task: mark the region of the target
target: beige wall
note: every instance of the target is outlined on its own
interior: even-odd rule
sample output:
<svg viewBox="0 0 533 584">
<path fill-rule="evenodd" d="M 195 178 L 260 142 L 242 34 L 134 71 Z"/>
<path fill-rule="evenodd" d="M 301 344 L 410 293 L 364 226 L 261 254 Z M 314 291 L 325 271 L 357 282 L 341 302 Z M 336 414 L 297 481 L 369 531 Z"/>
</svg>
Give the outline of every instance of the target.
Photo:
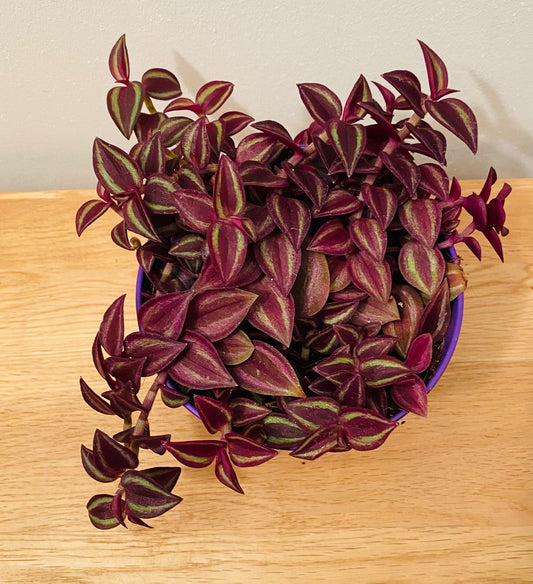
<svg viewBox="0 0 533 584">
<path fill-rule="evenodd" d="M 448 66 L 452 86 L 462 90 L 458 95 L 474 107 L 480 126 L 480 149 L 476 158 L 455 138 L 449 145 L 449 170 L 461 178 L 480 178 L 493 163 L 501 177 L 533 176 L 533 0 L 406 0 L 399 2 L 392 0 L 219 0 L 87 1 L 75 0 L 0 0 L 1 33 L 0 38 L 0 129 L 0 191 L 94 187 L 90 152 L 94 135 L 124 146 L 128 145 L 107 118 L 105 96 L 112 83 L 107 67 L 108 50 L 122 33 L 126 32 L 133 74 L 140 77 L 146 68 L 157 66 L 170 68 L 177 74 L 188 96 L 207 80 L 218 79 L 233 81 L 236 86 L 230 109 L 241 109 L 259 119 L 277 119 L 295 134 L 308 120 L 295 87 L 296 82 L 320 82 L 332 87 L 344 100 L 359 73 L 377 81 L 381 73 L 395 69 L 411 69 L 425 80 L 423 61 L 416 39 L 421 38 L 442 56 Z"/>
</svg>

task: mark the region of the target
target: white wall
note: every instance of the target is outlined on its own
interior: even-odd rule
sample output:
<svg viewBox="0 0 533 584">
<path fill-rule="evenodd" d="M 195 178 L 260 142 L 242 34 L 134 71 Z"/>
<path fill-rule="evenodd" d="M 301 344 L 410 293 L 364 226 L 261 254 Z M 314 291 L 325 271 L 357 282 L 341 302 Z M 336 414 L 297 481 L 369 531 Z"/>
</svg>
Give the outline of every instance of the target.
<svg viewBox="0 0 533 584">
<path fill-rule="evenodd" d="M 235 82 L 236 86 L 230 109 L 241 109 L 259 119 L 277 119 L 295 134 L 308 120 L 295 86 L 296 82 L 322 82 L 345 99 L 359 73 L 377 81 L 381 73 L 395 69 L 411 69 L 425 81 L 423 59 L 416 39 L 423 39 L 447 62 L 451 84 L 476 112 L 480 127 L 480 149 L 476 158 L 456 138 L 450 141 L 448 153 L 449 170 L 461 178 L 482 178 L 492 163 L 501 177 L 533 176 L 533 0 L 403 0 L 212 0 L 92 1 L 72 0 L 0 0 L 1 33 L 0 38 L 0 191 L 81 188 L 94 187 L 90 152 L 95 135 L 125 147 L 126 143 L 106 115 L 105 96 L 112 83 L 107 67 L 108 52 L 121 33 L 126 32 L 133 74 L 140 76 L 148 67 L 167 67 L 177 74 L 186 95 L 191 95 L 206 80 L 221 79 Z"/>
</svg>

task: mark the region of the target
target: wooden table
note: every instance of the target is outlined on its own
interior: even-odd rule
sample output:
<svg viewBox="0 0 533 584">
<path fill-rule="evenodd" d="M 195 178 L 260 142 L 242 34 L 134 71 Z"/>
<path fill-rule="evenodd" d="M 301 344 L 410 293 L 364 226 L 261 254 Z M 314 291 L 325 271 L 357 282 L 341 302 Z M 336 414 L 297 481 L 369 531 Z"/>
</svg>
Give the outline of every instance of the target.
<svg viewBox="0 0 533 584">
<path fill-rule="evenodd" d="M 505 241 L 505 264 L 485 245 L 482 265 L 465 249 L 460 249 L 469 278 L 463 329 L 452 364 L 431 396 L 429 418 L 409 417 L 380 450 L 327 456 L 309 464 L 282 454 L 264 466 L 239 471 L 246 496 L 231 492 L 214 480 L 212 468 L 198 471 L 185 469 L 175 491 L 185 499 L 180 506 L 155 521 L 152 531 L 137 527 L 101 532 L 90 526 L 84 504 L 93 494 L 110 490 L 86 477 L 80 463 L 80 442 L 90 446 L 94 427 L 114 433 L 119 421 L 92 411 L 83 403 L 77 383 L 80 375 L 101 392 L 104 388 L 92 366 L 90 347 L 104 310 L 114 298 L 127 291 L 128 330 L 135 328 L 134 301 L 135 257 L 111 244 L 107 230 L 116 220 L 107 216 L 78 239 L 73 229 L 76 208 L 92 194 L 88 191 L 10 193 L 0 194 L 2 308 L 1 367 L 0 581 L 7 583 L 129 583 L 230 583 L 441 584 L 513 584 L 533 582 L 533 510 L 531 460 L 533 441 L 533 179 L 517 179 L 507 205 L 510 234 Z M 151 430 L 177 428 L 182 439 L 202 438 L 202 426 L 190 413 L 160 407 Z M 480 181 L 464 181 L 464 191 L 480 188 Z"/>
</svg>

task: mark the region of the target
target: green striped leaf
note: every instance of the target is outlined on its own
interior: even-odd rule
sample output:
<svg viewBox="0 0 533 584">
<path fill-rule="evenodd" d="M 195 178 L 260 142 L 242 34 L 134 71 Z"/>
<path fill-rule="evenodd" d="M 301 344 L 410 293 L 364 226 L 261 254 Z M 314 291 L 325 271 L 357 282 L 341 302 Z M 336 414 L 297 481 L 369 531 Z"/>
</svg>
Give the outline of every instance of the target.
<svg viewBox="0 0 533 584">
<path fill-rule="evenodd" d="M 303 83 L 297 85 L 301 98 L 306 108 L 315 121 L 324 126 L 333 118 L 337 119 L 341 117 L 342 111 L 342 105 L 339 99 L 335 93 L 324 85 L 316 83 Z"/>
<path fill-rule="evenodd" d="M 213 221 L 207 232 L 207 240 L 210 257 L 218 272 L 224 284 L 228 283 L 236 277 L 242 269 L 246 260 L 248 241 L 247 237 L 237 226 L 232 223 L 224 221 Z"/>
<path fill-rule="evenodd" d="M 288 178 L 296 184 L 309 198 L 313 203 L 317 209 L 320 209 L 326 200 L 328 193 L 328 184 L 325 178 L 312 167 L 303 168 L 290 165 L 288 162 L 283 162 L 282 167 Z"/>
<path fill-rule="evenodd" d="M 83 468 L 90 477 L 99 482 L 113 482 L 120 474 L 119 472 L 107 470 L 102 470 L 95 461 L 94 455 L 93 451 L 81 444 L 81 457 Z"/>
<path fill-rule="evenodd" d="M 258 297 L 256 293 L 248 290 L 243 290 L 236 288 L 209 290 L 198 293 L 193 299 L 190 305 L 187 316 L 187 327 L 201 334 L 213 342 L 223 339 L 233 332 L 247 315 L 250 309 Z"/>
<path fill-rule="evenodd" d="M 129 139 L 137 122 L 142 108 L 144 97 L 144 89 L 141 83 L 134 81 L 124 86 L 114 87 L 107 93 L 107 107 L 111 117 L 123 135 Z"/>
<path fill-rule="evenodd" d="M 389 189 L 373 186 L 363 183 L 361 187 L 361 195 L 365 203 L 372 213 L 373 218 L 377 220 L 383 229 L 387 229 L 396 214 L 397 206 L 397 197 L 395 193 Z"/>
<path fill-rule="evenodd" d="M 232 411 L 226 403 L 210 397 L 197 394 L 194 397 L 194 404 L 202 422 L 209 433 L 212 434 L 226 430 L 231 427 L 232 415 Z"/>
<path fill-rule="evenodd" d="M 300 248 L 306 236 L 310 226 L 311 220 L 311 214 L 308 205 L 297 199 L 289 197 L 283 196 L 277 193 L 271 193 L 267 200 L 267 207 L 270 215 L 275 223 L 279 228 L 288 238 L 295 249 Z"/>
<path fill-rule="evenodd" d="M 291 456 L 306 460 L 314 460 L 338 446 L 339 442 L 340 427 L 337 424 L 319 428 L 315 431 L 302 442 L 301 442 L 297 448 L 290 453 Z"/>
<path fill-rule="evenodd" d="M 420 333 L 430 333 L 433 339 L 433 343 L 443 339 L 448 329 L 451 316 L 449 289 L 446 278 L 440 285 L 435 293 L 430 299 L 425 308 L 422 314 L 420 324 Z"/>
<path fill-rule="evenodd" d="M 203 112 L 207 115 L 211 114 L 218 110 L 226 101 L 230 96 L 233 91 L 234 86 L 231 82 L 221 81 L 212 81 L 203 85 L 198 91 L 196 95 L 196 101 L 202 108 Z"/>
<path fill-rule="evenodd" d="M 431 195 L 434 195 L 438 200 L 443 201 L 448 200 L 449 190 L 449 179 L 445 170 L 439 165 L 431 163 L 427 163 L 419 166 L 421 177 L 419 187 Z"/>
<path fill-rule="evenodd" d="M 399 218 L 403 226 L 413 238 L 417 240 L 427 248 L 433 248 L 437 240 L 440 231 L 442 214 L 439 206 L 436 200 L 430 199 L 409 199 L 399 208 Z"/>
<path fill-rule="evenodd" d="M 387 386 L 398 380 L 403 378 L 410 374 L 412 371 L 397 359 L 390 356 L 382 356 L 374 358 L 368 358 L 362 361 L 360 368 L 361 373 L 367 386 L 373 388 L 378 388 Z"/>
<path fill-rule="evenodd" d="M 355 170 L 358 161 L 366 145 L 366 131 L 364 126 L 356 124 L 352 124 L 336 119 L 331 119 L 326 128 L 330 144 L 334 149 L 341 161 L 347 176 L 351 177 Z"/>
<path fill-rule="evenodd" d="M 360 250 L 368 252 L 377 262 L 383 261 L 386 252 L 388 240 L 386 231 L 375 218 L 354 218 L 349 225 L 349 231 L 351 239 Z"/>
<path fill-rule="evenodd" d="M 215 469 L 215 474 L 217 478 L 222 484 L 235 491 L 241 494 L 245 494 L 238 481 L 235 471 L 225 450 L 220 450 L 217 455 Z"/>
<path fill-rule="evenodd" d="M 396 148 L 396 151 L 390 155 L 383 151 L 380 153 L 380 157 L 384 164 L 398 180 L 407 190 L 410 196 L 414 198 L 416 197 L 418 185 L 420 180 L 420 170 L 408 153 Z"/>
<path fill-rule="evenodd" d="M 175 197 L 175 203 L 178 209 L 180 218 L 187 227 L 193 231 L 201 233 L 206 233 L 209 228 L 214 217 L 213 201 L 211 197 L 207 194 L 198 190 L 192 190 L 188 189 L 179 191 Z"/>
<path fill-rule="evenodd" d="M 477 152 L 478 140 L 478 133 L 477 122 L 474 113 L 467 104 L 460 100 L 455 98 L 447 98 L 436 102 L 426 101 L 426 107 L 428 112 L 433 118 L 447 129 L 453 133 L 467 145 L 474 154 Z"/>
<path fill-rule="evenodd" d="M 125 446 L 98 429 L 96 429 L 93 439 L 93 446 L 94 462 L 98 468 L 107 473 L 113 473 L 117 476 L 127 469 L 132 469 L 138 466 L 139 462 L 137 455 Z"/>
<path fill-rule="evenodd" d="M 80 376 L 80 387 L 83 399 L 88 405 L 96 411 L 100 413 L 110 415 L 114 415 L 114 411 L 110 407 L 108 403 L 92 390 L 84 380 Z"/>
<path fill-rule="evenodd" d="M 299 444 L 306 436 L 306 432 L 295 423 L 285 414 L 276 414 L 269 415 L 263 419 L 263 425 L 266 435 L 266 443 L 275 448 L 290 448 Z"/>
<path fill-rule="evenodd" d="M 182 498 L 167 491 L 157 482 L 147 474 L 139 471 L 127 471 L 122 477 L 120 482 L 121 486 L 124 490 L 126 503 L 125 507 L 127 515 L 131 516 L 137 519 L 145 519 L 159 516 L 176 506 L 182 501 Z"/>
<path fill-rule="evenodd" d="M 161 134 L 162 140 L 165 147 L 168 148 L 175 146 L 179 143 L 186 130 L 191 126 L 193 122 L 190 118 L 184 117 L 175 117 L 166 119 L 159 125 L 158 130 Z"/>
<path fill-rule="evenodd" d="M 431 98 L 435 100 L 453 91 L 453 90 L 448 89 L 448 75 L 446 67 L 441 58 L 426 44 L 419 40 L 419 43 L 422 50 L 425 62 L 427 73 L 431 94 Z"/>
<path fill-rule="evenodd" d="M 152 467 L 142 471 L 144 475 L 148 475 L 152 479 L 166 491 L 171 492 L 178 480 L 181 474 L 181 467 Z"/>
<path fill-rule="evenodd" d="M 202 335 L 192 330 L 185 330 L 180 337 L 181 341 L 189 344 L 188 348 L 182 352 L 168 369 L 168 373 L 174 380 L 188 388 L 202 390 L 233 387 L 237 385 L 225 367 L 212 343 Z"/>
<path fill-rule="evenodd" d="M 205 117 L 201 117 L 190 125 L 183 134 L 181 141 L 181 152 L 186 161 L 201 169 L 205 167 L 209 162 L 211 151 L 207 127 L 207 121 Z"/>
<path fill-rule="evenodd" d="M 249 323 L 260 331 L 264 332 L 287 347 L 291 344 L 292 338 L 295 315 L 295 309 L 294 300 L 290 292 L 287 296 L 283 295 L 276 285 L 265 276 L 246 286 L 247 290 L 255 294 L 257 299 L 250 308 L 246 317 Z"/>
<path fill-rule="evenodd" d="M 137 156 L 137 160 L 145 177 L 159 173 L 163 173 L 165 169 L 166 157 L 164 145 L 163 145 L 161 133 L 158 131 L 146 142 L 141 145 Z"/>
<path fill-rule="evenodd" d="M 366 113 L 364 109 L 358 104 L 362 102 L 370 102 L 372 99 L 371 91 L 368 82 L 361 74 L 360 76 L 354 85 L 344 107 L 343 116 L 343 120 L 347 122 L 353 122 L 363 118 Z"/>
<path fill-rule="evenodd" d="M 300 269 L 292 290 L 295 304 L 295 309 L 297 318 L 305 318 L 316 315 L 325 305 L 329 295 L 330 281 L 329 269 L 325 254 L 304 250 L 302 254 Z"/>
<path fill-rule="evenodd" d="M 158 68 L 152 68 L 145 72 L 142 77 L 142 83 L 148 95 L 153 98 L 161 100 L 168 100 L 176 98 L 181 95 L 181 88 L 178 80 L 174 74 L 166 69 Z"/>
<path fill-rule="evenodd" d="M 342 373 L 349 375 L 355 374 L 355 367 L 350 347 L 346 345 L 337 349 L 329 356 L 317 362 L 317 364 L 313 367 L 313 371 L 328 379 L 335 377 Z"/>
<path fill-rule="evenodd" d="M 227 218 L 241 215 L 244 210 L 246 199 L 243 183 L 236 163 L 230 159 L 227 155 L 222 155 L 220 158 L 214 180 L 213 195 L 213 199 L 215 211 L 218 217 L 223 218 Z"/>
<path fill-rule="evenodd" d="M 263 419 L 272 412 L 269 408 L 250 399 L 242 397 L 230 400 L 229 405 L 232 412 L 232 425 L 236 427 L 240 427 L 248 425 Z"/>
<path fill-rule="evenodd" d="M 92 497 L 88 502 L 86 507 L 88 512 L 91 523 L 97 528 L 103 530 L 111 529 L 120 525 L 120 521 L 115 516 L 112 507 L 113 496 L 104 494 L 99 494 Z"/>
<path fill-rule="evenodd" d="M 414 375 L 399 381 L 392 385 L 390 389 L 391 397 L 398 406 L 404 410 L 424 417 L 427 416 L 427 407 L 428 401 L 426 384 L 418 376 Z"/>
<path fill-rule="evenodd" d="M 247 467 L 256 466 L 264 463 L 276 456 L 279 453 L 275 450 L 250 438 L 234 432 L 225 433 L 224 439 L 228 442 L 228 450 L 231 461 L 238 467 Z"/>
<path fill-rule="evenodd" d="M 349 321 L 357 310 L 358 308 L 358 302 L 345 301 L 343 302 L 333 302 L 327 303 L 318 315 L 321 321 L 326 325 L 336 325 L 345 323 Z"/>
<path fill-rule="evenodd" d="M 420 81 L 412 72 L 404 70 L 396 70 L 383 74 L 382 77 L 389 83 L 400 93 L 416 114 L 423 118 L 424 112 L 422 106 L 422 95 Z"/>
<path fill-rule="evenodd" d="M 123 341 L 124 337 L 124 320 L 123 311 L 125 295 L 121 295 L 108 307 L 103 316 L 99 329 L 99 339 L 102 346 L 109 355 L 116 356 L 120 356 L 122 352 Z"/>
<path fill-rule="evenodd" d="M 233 111 L 223 113 L 219 118 L 219 121 L 223 122 L 227 136 L 232 136 L 236 134 L 246 128 L 250 123 L 254 121 L 254 118 L 246 114 L 239 112 Z"/>
<path fill-rule="evenodd" d="M 348 257 L 348 270 L 352 281 L 359 290 L 361 290 L 385 303 L 389 300 L 392 284 L 392 279 L 391 270 L 389 264 L 386 260 L 378 261 L 367 251 L 361 251 Z"/>
<path fill-rule="evenodd" d="M 293 421 L 306 431 L 314 431 L 321 427 L 337 423 L 339 412 L 339 404 L 335 399 L 327 397 L 307 397 L 305 398 L 293 400 L 284 405 L 284 409 L 288 416 Z"/>
<path fill-rule="evenodd" d="M 133 358 L 146 358 L 143 367 L 142 376 L 147 377 L 153 375 L 163 370 L 174 361 L 177 356 L 186 348 L 186 344 L 157 334 L 144 331 L 140 331 L 129 334 L 124 341 L 124 355 Z"/>
<path fill-rule="evenodd" d="M 244 137 L 240 142 L 238 146 L 235 161 L 240 165 L 245 162 L 250 161 L 254 161 L 263 164 L 268 161 L 277 147 L 277 141 L 273 138 L 262 133 L 255 133 Z"/>
<path fill-rule="evenodd" d="M 106 190 L 113 194 L 118 194 L 129 193 L 140 188 L 143 182 L 142 174 L 136 162 L 125 152 L 119 148 L 100 139 L 96 138 L 93 145 L 93 167 L 98 180 L 104 188 Z"/>
<path fill-rule="evenodd" d="M 429 247 L 416 240 L 410 240 L 401 247 L 398 259 L 398 265 L 402 275 L 408 283 L 428 296 L 432 296 L 436 291 L 443 280 L 445 273 L 445 261 L 441 251 L 437 248 Z"/>
<path fill-rule="evenodd" d="M 239 329 L 220 341 L 215 342 L 215 347 L 222 361 L 226 365 L 237 365 L 245 361 L 252 355 L 254 348 L 252 342 L 246 333 Z"/>
<path fill-rule="evenodd" d="M 170 254 L 176 257 L 188 260 L 198 260 L 202 259 L 206 244 L 206 240 L 201 235 L 190 233 L 176 239 L 169 250 L 169 254 Z"/>
<path fill-rule="evenodd" d="M 331 219 L 320 226 L 307 246 L 307 251 L 325 254 L 328 260 L 328 256 L 344 256 L 354 251 L 355 247 L 346 228 L 340 219 Z"/>
<path fill-rule="evenodd" d="M 304 393 L 297 376 L 290 363 L 279 351 L 269 344 L 256 340 L 254 343 L 255 351 L 248 360 L 241 364 L 230 368 L 232 374 L 240 387 L 249 391 L 263 395 L 285 396 L 304 397 Z"/>
<path fill-rule="evenodd" d="M 398 424 L 387 419 L 372 411 L 364 408 L 347 408 L 341 412 L 339 419 L 349 444 L 353 449 L 363 451 L 374 449 L 381 445 Z"/>
<path fill-rule="evenodd" d="M 106 212 L 111 206 L 111 202 L 107 202 L 98 199 L 87 201 L 78 209 L 75 220 L 77 233 L 79 237 L 86 228 Z"/>
<path fill-rule="evenodd" d="M 125 34 L 123 34 L 115 44 L 111 50 L 109 58 L 109 67 L 111 74 L 117 82 L 127 83 L 129 79 L 130 69 L 128 53 L 126 45 Z"/>
<path fill-rule="evenodd" d="M 143 204 L 138 198 L 137 196 L 130 196 L 123 204 L 121 208 L 124 220 L 128 229 L 150 240 L 158 242 L 161 241 Z"/>
<path fill-rule="evenodd" d="M 182 331 L 192 296 L 192 291 L 188 290 L 160 295 L 150 299 L 143 303 L 138 312 L 138 318 L 139 324 L 143 330 L 155 333 L 171 339 L 178 339 Z"/>
<path fill-rule="evenodd" d="M 176 202 L 177 197 L 178 185 L 165 174 L 153 174 L 148 179 L 145 185 L 145 194 L 143 201 L 146 207 L 151 213 L 158 214 L 172 214 L 177 212 L 178 208 Z"/>
<path fill-rule="evenodd" d="M 193 441 L 187 441 L 175 442 L 167 441 L 162 443 L 165 449 L 177 459 L 178 461 L 186 466 L 194 468 L 201 468 L 209 466 L 213 461 L 219 451 L 223 450 L 226 446 L 224 442 L 219 440 L 197 440 Z"/>
<path fill-rule="evenodd" d="M 296 279 L 299 271 L 302 259 L 302 253 L 300 249 L 296 250 L 292 245 L 287 236 L 283 232 L 276 231 L 261 239 L 258 243 L 254 245 L 254 252 L 257 263 L 265 275 L 276 283 L 283 295 L 287 296 L 291 290 Z"/>
</svg>

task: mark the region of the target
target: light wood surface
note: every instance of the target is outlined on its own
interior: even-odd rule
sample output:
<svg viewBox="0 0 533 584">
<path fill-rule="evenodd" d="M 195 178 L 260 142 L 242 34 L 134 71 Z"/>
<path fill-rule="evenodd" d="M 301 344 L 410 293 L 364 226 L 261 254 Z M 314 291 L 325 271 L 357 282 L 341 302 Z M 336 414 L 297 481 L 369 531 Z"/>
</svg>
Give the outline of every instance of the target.
<svg viewBox="0 0 533 584">
<path fill-rule="evenodd" d="M 431 396 L 427 420 L 411 415 L 377 451 L 342 453 L 306 463 L 282 454 L 263 466 L 238 471 L 246 496 L 231 492 L 215 480 L 212 469 L 185 469 L 175 491 L 185 499 L 181 505 L 154 521 L 154 530 L 135 527 L 102 532 L 92 528 L 84 504 L 94 494 L 110 490 L 86 477 L 79 459 L 80 442 L 90 445 L 95 426 L 113 434 L 119 421 L 89 410 L 80 397 L 78 382 L 80 374 L 99 391 L 104 389 L 92 366 L 90 348 L 104 309 L 118 296 L 126 291 L 129 331 L 135 330 L 134 299 L 135 257 L 111 243 L 107 229 L 117 221 L 106 216 L 78 239 L 73 229 L 77 206 L 93 195 L 88 191 L 0 193 L 1 253 L 0 420 L 0 582 L 47 584 L 259 583 L 456 584 L 513 584 L 533 582 L 533 512 L 531 460 L 533 437 L 533 179 L 517 179 L 506 205 L 510 234 L 505 240 L 505 262 L 502 266 L 486 244 L 482 265 L 465 249 L 460 249 L 469 279 L 463 328 L 452 364 Z M 151 426 L 154 433 L 174 428 L 179 440 L 203 437 L 200 423 L 185 411 L 168 410 L 161 404 Z M 464 192 L 480 187 L 480 181 L 464 181 Z"/>
</svg>

